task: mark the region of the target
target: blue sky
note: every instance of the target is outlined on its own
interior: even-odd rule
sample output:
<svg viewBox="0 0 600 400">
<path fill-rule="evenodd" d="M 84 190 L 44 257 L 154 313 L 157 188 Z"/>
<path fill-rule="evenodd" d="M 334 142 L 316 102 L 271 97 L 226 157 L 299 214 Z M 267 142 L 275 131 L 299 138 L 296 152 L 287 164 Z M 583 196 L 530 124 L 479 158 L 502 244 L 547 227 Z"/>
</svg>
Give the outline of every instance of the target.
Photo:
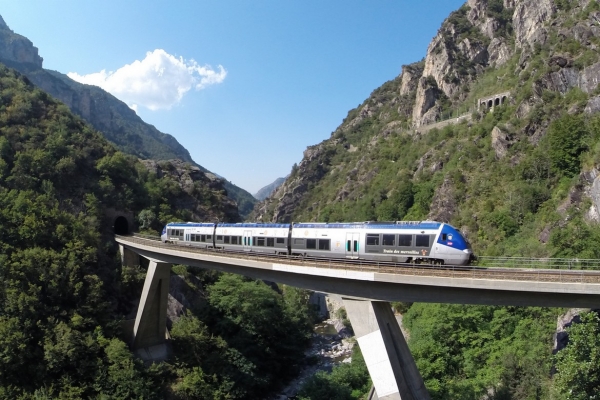
<svg viewBox="0 0 600 400">
<path fill-rule="evenodd" d="M 252 193 L 289 172 L 293 163 L 300 163 L 305 148 L 328 138 L 351 109 L 363 102 L 375 88 L 401 73 L 401 66 L 421 59 L 444 18 L 465 2 L 452 0 L 408 1 L 404 0 L 342 1 L 284 0 L 240 1 L 86 1 L 0 0 L 0 14 L 11 29 L 32 41 L 44 59 L 44 67 L 66 73 L 83 81 L 100 85 L 133 107 L 145 121 L 174 136 L 187 148 L 196 162 Z"/>
</svg>

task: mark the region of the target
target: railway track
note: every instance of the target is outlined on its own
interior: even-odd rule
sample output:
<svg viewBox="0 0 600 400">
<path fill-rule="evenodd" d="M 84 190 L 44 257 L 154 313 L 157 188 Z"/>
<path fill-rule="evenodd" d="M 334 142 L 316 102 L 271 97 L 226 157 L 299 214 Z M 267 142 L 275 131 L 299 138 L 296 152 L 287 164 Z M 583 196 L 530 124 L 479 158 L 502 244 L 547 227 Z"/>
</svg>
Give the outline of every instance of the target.
<svg viewBox="0 0 600 400">
<path fill-rule="evenodd" d="M 157 248 L 171 249 L 175 248 L 192 253 L 211 255 L 226 256 L 230 258 L 249 259 L 258 261 L 275 262 L 310 267 L 351 270 L 413 276 L 477 279 L 543 282 L 584 283 L 600 284 L 600 260 L 562 259 L 540 259 L 516 257 L 480 257 L 476 266 L 461 266 L 380 262 L 365 260 L 317 258 L 247 252 L 227 251 L 219 249 L 203 249 L 193 246 L 162 243 L 159 237 L 136 234 L 132 236 L 117 236 L 125 240 Z"/>
</svg>

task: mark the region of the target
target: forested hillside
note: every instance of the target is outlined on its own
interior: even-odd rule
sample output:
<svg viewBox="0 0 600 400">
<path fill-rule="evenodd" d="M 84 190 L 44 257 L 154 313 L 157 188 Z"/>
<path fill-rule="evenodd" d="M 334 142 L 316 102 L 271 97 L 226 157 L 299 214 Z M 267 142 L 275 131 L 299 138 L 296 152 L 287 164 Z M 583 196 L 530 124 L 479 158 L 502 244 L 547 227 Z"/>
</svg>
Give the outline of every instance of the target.
<svg viewBox="0 0 600 400">
<path fill-rule="evenodd" d="M 26 77 L 0 64 L 0 274 L 3 283 L 0 288 L 0 399 L 79 399 L 84 398 L 139 399 L 236 399 L 259 398 L 273 390 L 298 368 L 311 327 L 307 292 L 288 288 L 278 293 L 266 284 L 238 277 L 214 273 L 188 272 L 183 266 L 175 269 L 188 285 L 188 298 L 193 300 L 191 309 L 172 326 L 173 361 L 149 366 L 134 358 L 123 338 L 128 336 L 121 329 L 121 322 L 139 296 L 144 277 L 144 269 L 121 268 L 111 226 L 104 216 L 108 208 L 132 212 L 143 228 L 155 232 L 169 221 L 193 219 L 235 221 L 239 218 L 235 206 L 218 182 L 207 178 L 197 168 L 170 162 L 140 162 L 137 158 L 122 153 L 63 105 L 32 85 Z"/>
<path fill-rule="evenodd" d="M 423 60 L 403 67 L 401 75 L 378 88 L 357 108 L 351 111 L 329 139 L 307 149 L 300 164 L 293 167 L 290 177 L 271 197 L 255 208 L 255 217 L 268 221 L 437 220 L 453 224 L 467 236 L 477 255 L 499 256 L 599 258 L 600 220 L 600 152 L 600 3 L 586 0 L 470 0 L 447 18 L 433 39 Z M 552 338 L 557 316 L 565 310 L 413 304 L 405 316 L 410 332 L 410 345 L 433 399 L 482 399 L 584 398 L 600 392 L 593 373 L 574 373 L 577 363 L 563 364 L 568 357 L 559 357 L 557 369 L 553 369 Z M 479 104 L 478 100 L 509 91 L 507 101 L 491 109 Z M 467 118 L 440 129 L 424 130 L 429 123 L 467 113 Z M 597 341 L 597 318 L 586 317 L 590 342 Z M 582 352 L 569 358 L 587 360 Z"/>
<path fill-rule="evenodd" d="M 38 54 L 38 50 L 27 38 L 12 32 L 0 15 L 0 61 L 27 76 L 35 85 L 66 104 L 70 110 L 85 120 L 123 152 L 144 159 L 150 159 L 163 161 L 175 159 L 195 165 L 212 179 L 221 179 L 194 161 L 187 150 L 172 135 L 163 133 L 151 125 L 146 123 L 131 109 L 127 105 L 99 87 L 78 83 L 61 72 L 42 69 L 43 59 Z M 251 211 L 255 201 L 251 194 L 223 179 L 222 180 L 228 195 L 237 202 L 240 214 L 244 217 Z"/>
</svg>

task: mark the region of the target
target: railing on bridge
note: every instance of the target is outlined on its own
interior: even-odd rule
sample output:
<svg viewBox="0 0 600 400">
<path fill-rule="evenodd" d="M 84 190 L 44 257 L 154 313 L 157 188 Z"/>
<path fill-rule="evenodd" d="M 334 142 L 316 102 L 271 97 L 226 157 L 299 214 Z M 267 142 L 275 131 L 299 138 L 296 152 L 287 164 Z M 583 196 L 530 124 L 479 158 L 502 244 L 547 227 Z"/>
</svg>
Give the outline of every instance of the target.
<svg viewBox="0 0 600 400">
<path fill-rule="evenodd" d="M 412 264 L 349 259 L 331 259 L 307 257 L 282 256 L 253 252 L 234 252 L 211 249 L 203 249 L 188 245 L 166 244 L 161 242 L 159 238 L 145 235 L 137 235 L 131 236 L 116 236 L 131 242 L 155 248 L 174 249 L 186 252 L 208 255 L 309 267 L 383 273 L 387 274 L 432 277 L 475 279 L 570 283 L 600 283 L 600 260 L 556 259 L 541 259 L 498 257 L 481 257 L 483 266 L 463 266 Z"/>
<path fill-rule="evenodd" d="M 516 257 L 490 257 L 482 256 L 478 258 L 477 265 L 482 267 L 511 268 L 523 268 L 546 269 L 581 270 L 595 270 L 600 271 L 600 259 L 559 258 L 538 258 Z"/>
</svg>

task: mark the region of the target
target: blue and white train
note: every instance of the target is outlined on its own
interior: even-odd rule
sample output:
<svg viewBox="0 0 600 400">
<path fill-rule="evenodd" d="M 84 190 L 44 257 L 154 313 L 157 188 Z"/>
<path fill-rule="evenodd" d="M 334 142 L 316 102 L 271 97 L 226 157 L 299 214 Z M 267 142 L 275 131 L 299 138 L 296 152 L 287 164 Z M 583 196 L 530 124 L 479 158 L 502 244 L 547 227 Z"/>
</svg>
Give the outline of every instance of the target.
<svg viewBox="0 0 600 400">
<path fill-rule="evenodd" d="M 343 258 L 388 261 L 403 263 L 422 263 L 453 265 L 467 265 L 474 257 L 468 242 L 457 229 L 448 224 L 432 221 L 399 221 L 393 222 L 325 223 L 169 223 L 162 229 L 161 241 L 197 247 L 241 251 L 329 258 Z"/>
</svg>

